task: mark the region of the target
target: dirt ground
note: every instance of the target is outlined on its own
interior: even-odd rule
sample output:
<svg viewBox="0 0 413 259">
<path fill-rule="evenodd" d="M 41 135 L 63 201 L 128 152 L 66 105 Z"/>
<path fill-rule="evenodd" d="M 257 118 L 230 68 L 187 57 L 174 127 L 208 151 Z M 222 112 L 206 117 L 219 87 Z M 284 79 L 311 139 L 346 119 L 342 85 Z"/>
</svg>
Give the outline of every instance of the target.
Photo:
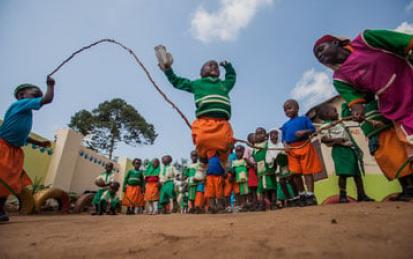
<svg viewBox="0 0 413 259">
<path fill-rule="evenodd" d="M 42 216 L 13 216 L 10 223 L 0 224 L 0 258 L 157 258 L 376 258 L 413 258 L 413 203 L 388 203 L 372 203 L 318 206 L 314 207 L 281 209 L 276 211 L 217 215 L 189 215 L 131 216 L 122 215 L 114 216 L 66 215 Z"/>
</svg>

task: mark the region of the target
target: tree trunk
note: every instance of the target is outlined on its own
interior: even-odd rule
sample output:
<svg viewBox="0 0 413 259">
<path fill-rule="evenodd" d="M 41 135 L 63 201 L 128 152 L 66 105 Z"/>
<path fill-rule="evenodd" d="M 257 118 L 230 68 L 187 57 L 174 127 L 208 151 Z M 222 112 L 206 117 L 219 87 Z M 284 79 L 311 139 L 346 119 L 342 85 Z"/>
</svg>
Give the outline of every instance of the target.
<svg viewBox="0 0 413 259">
<path fill-rule="evenodd" d="M 112 160 L 112 158 L 115 142 L 115 137 L 113 133 L 111 136 L 111 137 L 109 149 L 109 159 Z"/>
</svg>

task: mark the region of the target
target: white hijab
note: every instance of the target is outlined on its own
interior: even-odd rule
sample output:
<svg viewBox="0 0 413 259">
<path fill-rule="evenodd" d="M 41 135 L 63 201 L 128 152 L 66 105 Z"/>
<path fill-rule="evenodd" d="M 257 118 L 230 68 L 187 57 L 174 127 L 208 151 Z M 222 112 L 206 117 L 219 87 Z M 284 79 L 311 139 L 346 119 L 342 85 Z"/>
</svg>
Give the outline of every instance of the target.
<svg viewBox="0 0 413 259">
<path fill-rule="evenodd" d="M 277 128 L 274 128 L 269 131 L 269 132 L 273 131 L 277 131 L 278 132 L 278 136 L 277 143 L 274 144 L 269 138 L 268 143 L 268 147 L 269 149 L 274 148 L 281 149 L 279 148 L 284 148 L 284 146 L 281 140 L 282 136 L 282 132 Z M 267 150 L 266 157 L 266 162 L 271 166 L 273 166 L 274 160 L 280 153 L 285 154 L 285 152 L 281 150 Z"/>
</svg>

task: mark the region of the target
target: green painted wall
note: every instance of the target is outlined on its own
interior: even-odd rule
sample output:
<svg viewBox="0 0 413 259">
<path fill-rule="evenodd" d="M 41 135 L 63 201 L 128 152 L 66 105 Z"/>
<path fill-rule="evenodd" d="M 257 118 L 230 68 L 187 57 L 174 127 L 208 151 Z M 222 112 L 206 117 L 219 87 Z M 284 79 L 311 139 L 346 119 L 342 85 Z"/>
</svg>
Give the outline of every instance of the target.
<svg viewBox="0 0 413 259">
<path fill-rule="evenodd" d="M 390 194 L 401 191 L 400 185 L 397 180 L 389 182 L 382 174 L 372 174 L 366 173 L 366 175 L 364 178 L 364 184 L 366 192 L 369 196 L 377 201 L 381 201 L 385 197 Z M 339 194 L 338 182 L 338 178 L 335 174 L 329 177 L 329 178 L 318 181 L 315 186 L 315 191 L 317 199 L 320 203 L 329 197 L 335 195 Z M 357 198 L 356 189 L 353 178 L 347 178 L 347 194 L 354 198 Z"/>
<path fill-rule="evenodd" d="M 30 143 L 23 148 L 25 156 L 24 165 L 25 170 L 33 181 L 36 179 L 41 179 L 40 183 L 44 183 L 45 178 L 46 178 L 51 158 L 51 155 L 47 151 L 42 149 L 43 153 L 38 147 L 34 149 Z"/>
</svg>

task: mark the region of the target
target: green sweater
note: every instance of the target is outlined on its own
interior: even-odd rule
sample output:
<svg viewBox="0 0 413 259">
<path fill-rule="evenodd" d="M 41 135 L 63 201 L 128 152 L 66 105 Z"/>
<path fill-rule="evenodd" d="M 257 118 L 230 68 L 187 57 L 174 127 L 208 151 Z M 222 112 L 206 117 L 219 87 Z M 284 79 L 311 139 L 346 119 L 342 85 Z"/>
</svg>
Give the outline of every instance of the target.
<svg viewBox="0 0 413 259">
<path fill-rule="evenodd" d="M 141 170 L 132 169 L 128 171 L 124 179 L 123 188 L 123 192 L 125 192 L 126 188 L 127 185 L 134 186 L 141 186 L 142 188 L 144 181 L 144 172 Z"/>
<path fill-rule="evenodd" d="M 235 71 L 230 63 L 229 63 L 224 67 L 226 71 L 225 77 L 225 81 L 218 78 L 206 77 L 192 81 L 188 79 L 177 76 L 172 69 L 165 70 L 165 74 L 169 81 L 175 88 L 189 92 L 194 94 L 196 109 L 196 117 L 198 118 L 204 116 L 214 118 L 223 118 L 229 120 L 231 116 L 231 106 L 229 94 L 235 83 L 236 79 L 236 75 Z"/>
</svg>

